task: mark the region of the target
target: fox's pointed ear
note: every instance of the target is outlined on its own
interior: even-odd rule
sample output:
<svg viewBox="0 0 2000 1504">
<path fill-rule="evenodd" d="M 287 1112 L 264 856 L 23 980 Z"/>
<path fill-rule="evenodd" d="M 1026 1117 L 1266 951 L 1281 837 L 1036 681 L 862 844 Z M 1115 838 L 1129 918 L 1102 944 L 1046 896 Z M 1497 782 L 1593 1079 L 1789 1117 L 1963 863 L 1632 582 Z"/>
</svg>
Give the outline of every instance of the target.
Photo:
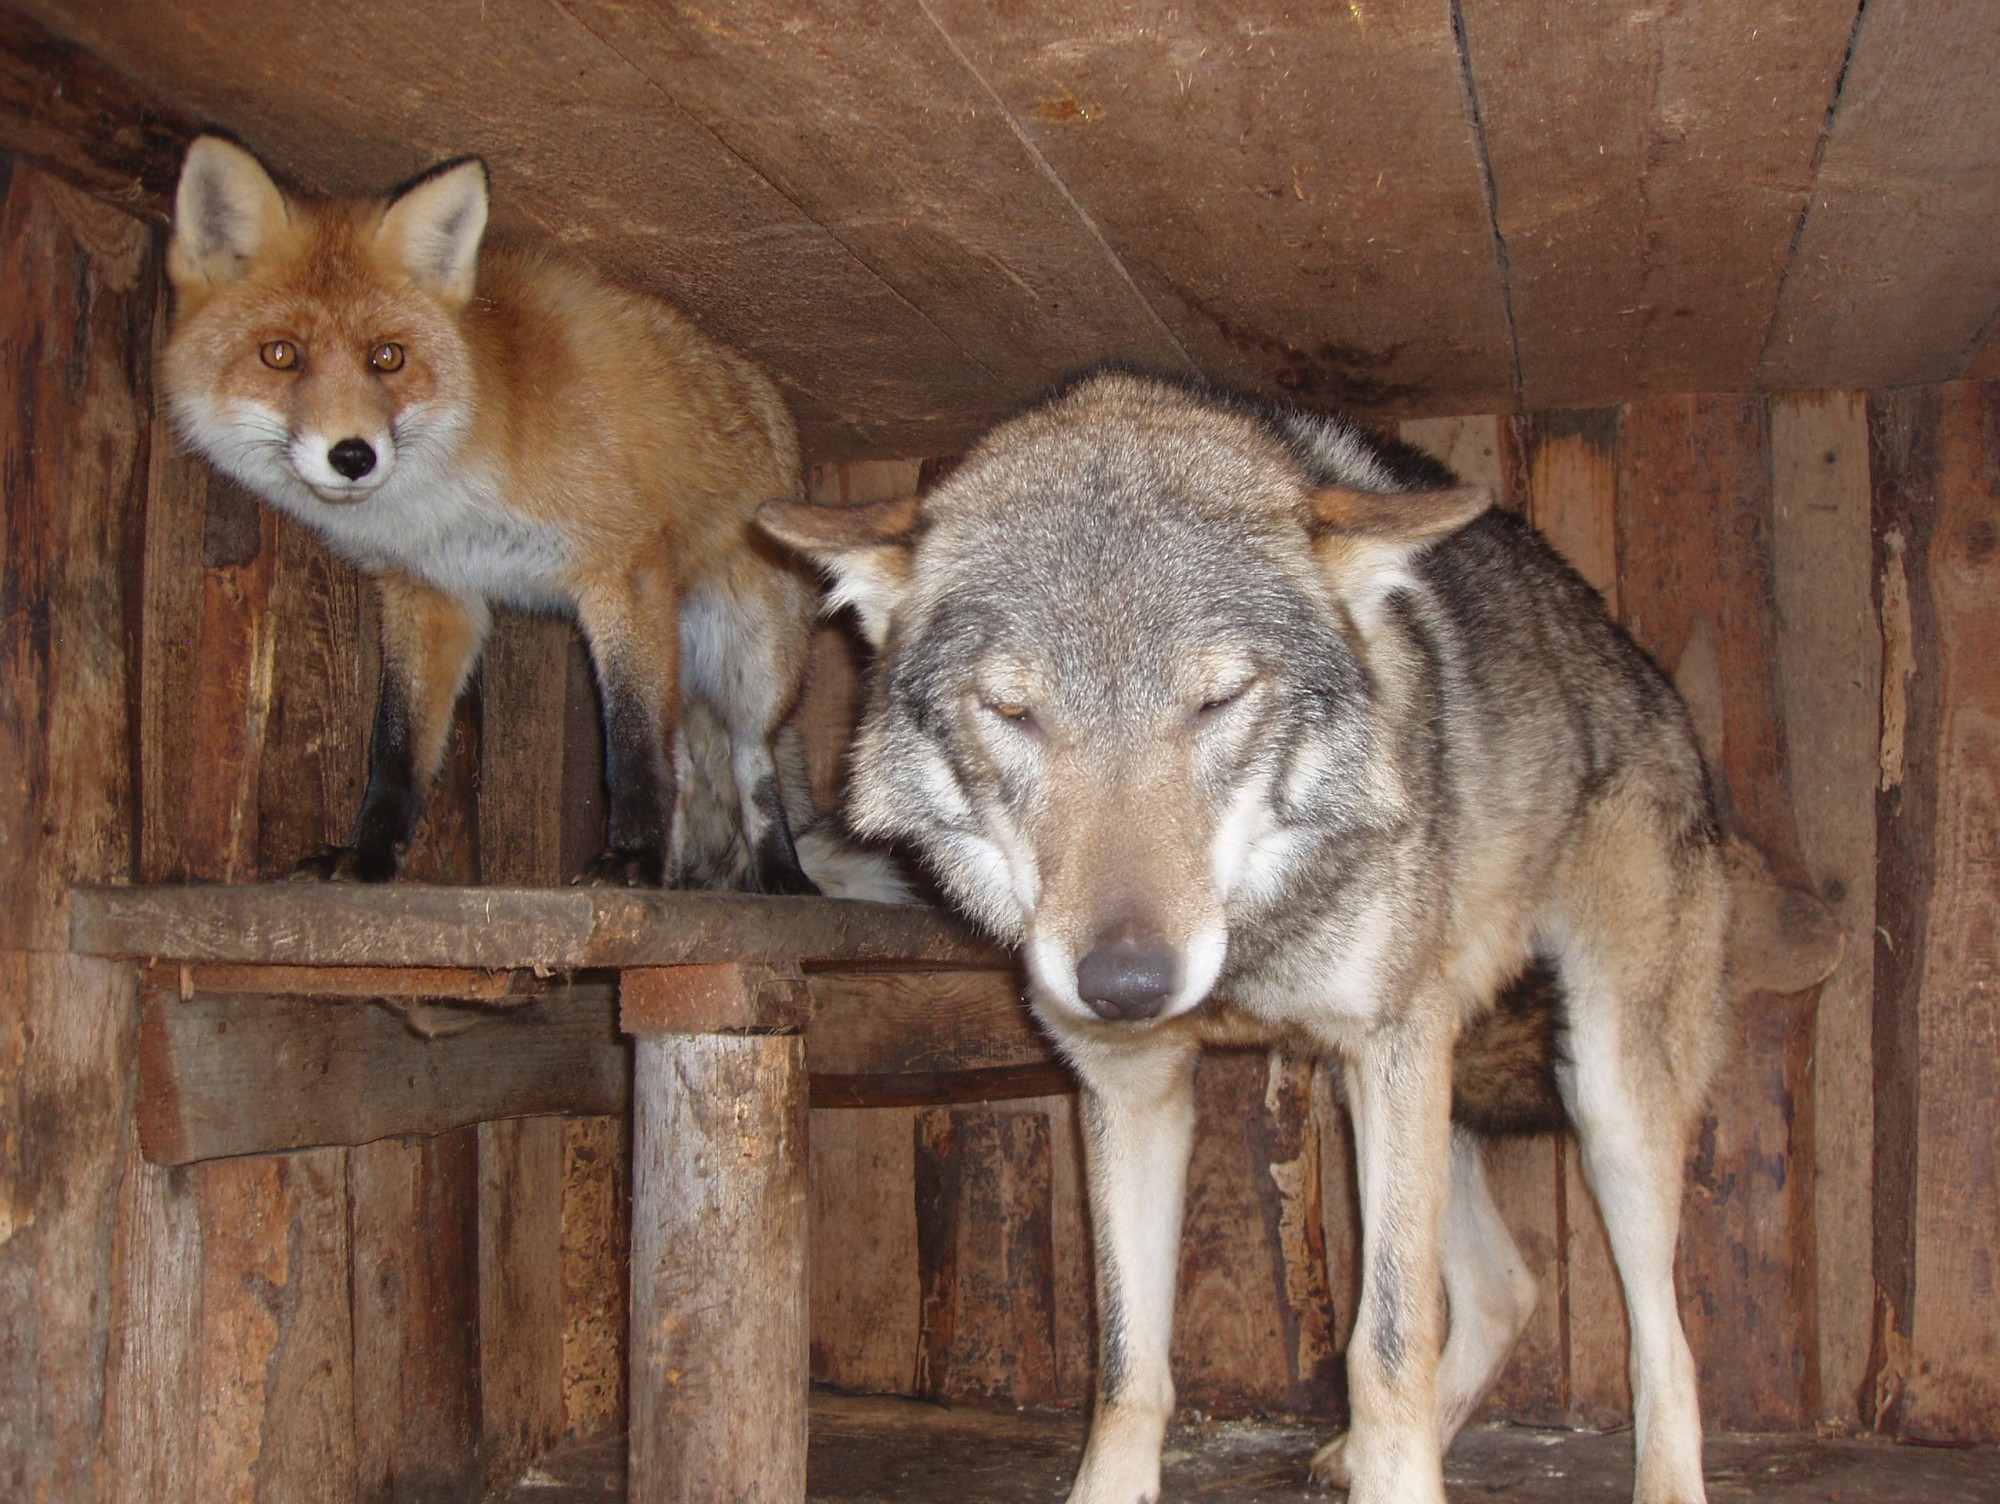
<svg viewBox="0 0 2000 1504">
<path fill-rule="evenodd" d="M 399 193 L 386 210 L 377 233 L 378 242 L 413 281 L 451 305 L 461 305 L 470 299 L 475 285 L 478 252 L 489 215 L 488 167 L 478 158 L 465 158 L 436 168 Z"/>
<path fill-rule="evenodd" d="M 1484 486 L 1470 485 L 1435 490 L 1378 493 L 1331 486 L 1309 492 L 1310 528 L 1319 557 L 1343 595 L 1378 596 L 1402 580 L 1406 563 L 1426 546 L 1466 526 L 1492 505 L 1492 493 Z"/>
<path fill-rule="evenodd" d="M 886 637 L 891 616 L 908 583 L 911 556 L 922 518 L 919 498 L 910 496 L 884 502 L 856 504 L 823 504 L 779 500 L 763 505 L 757 519 L 767 533 L 822 566 L 833 579 L 828 608 L 853 604 L 868 642 L 879 649 Z"/>
<path fill-rule="evenodd" d="M 250 152 L 218 136 L 200 136 L 190 144 L 178 183 L 168 262 L 169 273 L 176 286 L 219 285 L 239 278 L 250 260 L 287 218 L 284 197 L 267 171 Z"/>
</svg>

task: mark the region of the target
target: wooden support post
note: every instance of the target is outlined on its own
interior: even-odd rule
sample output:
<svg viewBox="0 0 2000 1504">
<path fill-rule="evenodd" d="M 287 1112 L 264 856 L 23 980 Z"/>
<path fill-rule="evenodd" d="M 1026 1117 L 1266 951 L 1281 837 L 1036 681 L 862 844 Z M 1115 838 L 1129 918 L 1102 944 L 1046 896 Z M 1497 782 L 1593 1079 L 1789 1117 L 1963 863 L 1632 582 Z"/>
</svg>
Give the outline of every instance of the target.
<svg viewBox="0 0 2000 1504">
<path fill-rule="evenodd" d="M 807 1080 L 803 1037 L 804 989 L 796 974 L 752 965 L 628 970 L 622 980 L 624 1026 L 635 1040 L 629 1497 L 633 1504 L 702 1504 L 717 1499 L 790 1504 L 804 1500 L 807 1384 Z"/>
</svg>

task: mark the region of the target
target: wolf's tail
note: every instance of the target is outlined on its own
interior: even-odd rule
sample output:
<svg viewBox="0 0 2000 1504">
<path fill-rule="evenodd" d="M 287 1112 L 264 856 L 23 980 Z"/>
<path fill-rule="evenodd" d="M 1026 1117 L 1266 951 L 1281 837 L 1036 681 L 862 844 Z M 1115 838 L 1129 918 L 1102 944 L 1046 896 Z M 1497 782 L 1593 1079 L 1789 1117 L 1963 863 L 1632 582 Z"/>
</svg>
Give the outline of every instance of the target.
<svg viewBox="0 0 2000 1504">
<path fill-rule="evenodd" d="M 696 700 L 683 704 L 682 731 L 688 762 L 679 792 L 675 869 L 679 881 L 695 887 L 740 889 L 746 885 L 752 862 L 741 835 L 737 793 L 726 730 L 711 710 Z M 899 903 L 915 901 L 892 860 L 883 853 L 855 845 L 840 828 L 835 815 L 815 808 L 801 736 L 789 723 L 778 732 L 773 749 L 781 799 L 805 872 L 828 897 Z"/>
<path fill-rule="evenodd" d="M 1569 1123 L 1556 1083 L 1555 1067 L 1563 1051 L 1563 997 L 1559 979 L 1547 963 L 1536 959 L 1501 991 L 1494 1008 L 1469 1024 L 1458 1039 L 1453 1064 L 1452 1118 L 1459 1124 L 1485 1136 L 1522 1135 L 1561 1130 Z"/>
</svg>

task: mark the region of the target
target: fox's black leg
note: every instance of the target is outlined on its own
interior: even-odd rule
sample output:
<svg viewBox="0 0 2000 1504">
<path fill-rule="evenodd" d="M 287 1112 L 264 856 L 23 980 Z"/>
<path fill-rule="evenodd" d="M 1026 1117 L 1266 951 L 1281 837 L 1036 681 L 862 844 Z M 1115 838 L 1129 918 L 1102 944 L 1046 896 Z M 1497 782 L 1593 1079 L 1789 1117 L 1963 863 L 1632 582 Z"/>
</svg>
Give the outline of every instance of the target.
<svg viewBox="0 0 2000 1504">
<path fill-rule="evenodd" d="M 802 867 L 767 750 L 759 777 L 746 785 L 744 830 L 754 839 L 750 884 L 754 891 L 770 894 L 818 895 L 819 889 Z"/>
<path fill-rule="evenodd" d="M 606 847 L 584 870 L 585 881 L 611 884 L 664 886 L 672 811 L 675 800 L 675 773 L 664 748 L 659 717 L 654 708 L 615 663 L 601 669 L 608 802 Z"/>
<path fill-rule="evenodd" d="M 384 665 L 370 751 L 370 775 L 363 803 L 346 844 L 325 849 L 300 861 L 297 875 L 381 883 L 397 876 L 423 804 L 422 790 L 418 789 L 408 699 L 401 677 Z"/>
<path fill-rule="evenodd" d="M 669 750 L 678 702 L 678 629 L 672 557 L 663 542 L 653 557 L 634 565 L 628 574 L 607 586 L 579 591 L 578 614 L 596 669 L 602 700 L 608 804 L 606 846 L 584 869 L 582 880 L 590 883 L 661 886 L 667 880 L 676 794 L 675 774 Z"/>
<path fill-rule="evenodd" d="M 443 752 L 451 710 L 481 646 L 489 619 L 482 603 L 462 602 L 399 575 L 379 578 L 383 666 L 370 750 L 370 775 L 362 805 L 346 842 L 306 857 L 295 870 L 295 876 L 375 882 L 389 881 L 399 872 Z"/>
</svg>

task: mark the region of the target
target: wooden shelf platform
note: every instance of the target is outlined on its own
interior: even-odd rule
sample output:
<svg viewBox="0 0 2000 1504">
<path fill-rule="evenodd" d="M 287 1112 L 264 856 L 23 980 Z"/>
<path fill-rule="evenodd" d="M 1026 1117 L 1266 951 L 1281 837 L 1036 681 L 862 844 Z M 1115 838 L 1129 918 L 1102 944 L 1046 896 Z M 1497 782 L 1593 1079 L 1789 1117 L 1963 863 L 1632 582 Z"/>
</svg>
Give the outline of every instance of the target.
<svg viewBox="0 0 2000 1504">
<path fill-rule="evenodd" d="M 138 959 L 329 966 L 568 970 L 720 963 L 879 963 L 1007 966 L 1003 954 L 930 908 L 820 899 L 583 887 L 545 889 L 287 882 L 270 884 L 78 888 L 71 893 L 71 949 L 81 954 Z"/>
<path fill-rule="evenodd" d="M 980 1100 L 1064 1090 L 1069 1081 L 1023 1004 L 1018 975 L 1003 955 L 930 909 L 805 899 L 593 889 L 535 890 L 305 884 L 76 889 L 69 904 L 73 950 L 127 962 L 139 973 L 141 1149 L 154 1161 L 175 1164 L 448 1130 L 477 1122 L 556 1113 L 629 1113 L 632 1125 L 627 1496 L 640 1504 L 703 1504 L 715 1498 L 804 1499 L 807 1435 L 807 1109 L 815 1099 L 845 1105 Z"/>
</svg>

